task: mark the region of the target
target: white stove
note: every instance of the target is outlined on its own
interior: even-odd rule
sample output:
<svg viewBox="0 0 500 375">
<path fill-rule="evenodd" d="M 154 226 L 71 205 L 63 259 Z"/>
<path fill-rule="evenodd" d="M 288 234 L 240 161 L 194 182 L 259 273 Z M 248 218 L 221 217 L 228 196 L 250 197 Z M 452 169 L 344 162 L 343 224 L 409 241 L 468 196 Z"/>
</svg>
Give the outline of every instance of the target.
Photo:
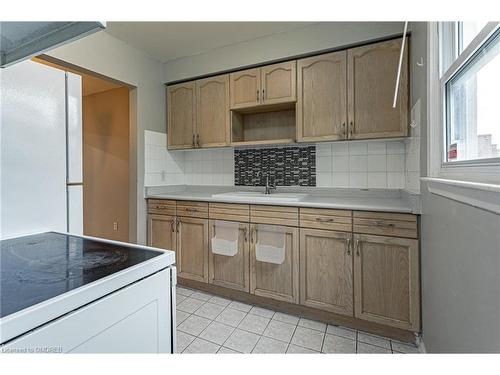
<svg viewBox="0 0 500 375">
<path fill-rule="evenodd" d="M 0 351 L 7 352 L 134 353 L 173 353 L 175 349 L 175 295 L 176 273 L 174 252 L 120 242 L 54 232 L 48 232 L 33 235 L 7 239 L 0 241 L 0 288 Z"/>
</svg>

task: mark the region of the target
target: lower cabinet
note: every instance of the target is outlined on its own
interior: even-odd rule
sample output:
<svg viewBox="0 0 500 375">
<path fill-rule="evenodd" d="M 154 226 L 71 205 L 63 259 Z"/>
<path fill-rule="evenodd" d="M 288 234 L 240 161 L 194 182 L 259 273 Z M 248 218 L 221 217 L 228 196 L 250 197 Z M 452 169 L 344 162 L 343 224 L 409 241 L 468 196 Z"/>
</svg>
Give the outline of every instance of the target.
<svg viewBox="0 0 500 375">
<path fill-rule="evenodd" d="M 178 217 L 176 229 L 177 231 L 177 248 L 176 250 L 178 274 L 179 277 L 208 283 L 208 219 L 185 217 Z"/>
<path fill-rule="evenodd" d="M 200 202 L 183 202 L 176 203 L 176 216 L 167 204 L 151 203 L 148 218 L 148 245 L 175 251 L 179 277 L 244 292 L 271 299 L 305 306 L 415 332 L 420 331 L 420 294 L 418 234 L 416 217 L 391 214 L 390 220 L 385 213 L 354 213 L 354 229 L 350 221 L 351 216 L 337 211 L 304 209 L 299 218 L 298 212 L 286 212 L 286 218 L 282 207 L 253 207 L 253 211 L 247 207 L 221 204 L 213 205 L 213 213 Z M 237 252 L 233 256 L 212 253 L 212 240 L 216 235 L 216 224 L 238 230 Z M 397 234 L 415 238 L 392 237 L 392 232 Z M 252 220 L 267 223 L 263 228 Z M 363 234 L 358 232 L 374 232 L 379 234 Z M 273 230 L 279 232 L 279 236 L 272 235 Z M 386 233 L 391 228 L 391 237 Z M 288 226 L 292 221 L 296 226 Z"/>
<path fill-rule="evenodd" d="M 279 264 L 258 261 L 256 258 L 256 251 L 255 246 L 259 236 L 258 225 L 250 224 L 250 293 L 260 296 L 293 303 L 299 303 L 299 251 L 298 228 L 290 227 L 285 227 L 285 257 L 283 263 Z"/>
<path fill-rule="evenodd" d="M 353 278 L 352 269 L 353 265 L 351 244 L 352 240 L 352 234 L 343 232 L 301 228 L 300 233 L 300 304 L 314 308 L 353 316 Z"/>
<path fill-rule="evenodd" d="M 413 331 L 418 331 L 420 326 L 420 313 L 418 240 L 411 239 L 359 234 L 354 234 L 354 283 L 355 317 L 362 319 Z"/>
<path fill-rule="evenodd" d="M 212 243 L 211 239 L 215 236 L 215 220 L 210 220 L 209 263 L 209 276 L 208 283 L 245 292 L 249 292 L 249 243 L 249 224 L 245 223 L 239 223 L 238 247 L 237 252 L 234 256 L 226 256 L 212 253 Z"/>
<path fill-rule="evenodd" d="M 148 214 L 148 245 L 155 247 L 169 250 L 176 251 L 176 240 L 175 221 L 175 217 L 170 215 Z"/>
</svg>

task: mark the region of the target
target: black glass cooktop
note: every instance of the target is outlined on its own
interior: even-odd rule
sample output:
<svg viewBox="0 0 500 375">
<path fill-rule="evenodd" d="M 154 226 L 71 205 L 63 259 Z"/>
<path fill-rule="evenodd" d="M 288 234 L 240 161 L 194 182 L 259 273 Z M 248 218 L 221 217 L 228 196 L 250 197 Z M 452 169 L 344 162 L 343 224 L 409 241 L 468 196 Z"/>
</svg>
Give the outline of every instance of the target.
<svg viewBox="0 0 500 375">
<path fill-rule="evenodd" d="M 0 318 L 11 314 L 97 280 L 162 254 L 161 252 L 117 245 L 58 233 L 49 232 L 39 234 L 0 241 Z"/>
</svg>

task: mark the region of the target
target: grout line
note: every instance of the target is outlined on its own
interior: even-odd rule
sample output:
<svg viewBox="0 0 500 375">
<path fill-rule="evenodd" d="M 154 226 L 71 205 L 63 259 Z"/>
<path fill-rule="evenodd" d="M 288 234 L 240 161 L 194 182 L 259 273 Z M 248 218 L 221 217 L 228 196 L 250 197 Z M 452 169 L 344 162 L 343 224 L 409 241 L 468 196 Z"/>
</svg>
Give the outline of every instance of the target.
<svg viewBox="0 0 500 375">
<path fill-rule="evenodd" d="M 320 350 L 320 353 L 323 353 L 324 344 L 327 332 L 327 330 L 328 324 L 325 324 L 325 328 L 323 334 L 323 338 Z"/>
</svg>

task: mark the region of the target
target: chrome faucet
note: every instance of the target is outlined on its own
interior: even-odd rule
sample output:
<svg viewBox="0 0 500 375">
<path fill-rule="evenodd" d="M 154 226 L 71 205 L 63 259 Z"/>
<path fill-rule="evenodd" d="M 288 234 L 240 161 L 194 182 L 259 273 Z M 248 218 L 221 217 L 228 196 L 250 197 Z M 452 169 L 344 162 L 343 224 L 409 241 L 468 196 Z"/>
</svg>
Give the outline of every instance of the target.
<svg viewBox="0 0 500 375">
<path fill-rule="evenodd" d="M 276 186 L 274 184 L 270 184 L 269 181 L 269 176 L 270 175 L 266 174 L 265 179 L 265 194 L 267 195 L 271 194 L 272 189 L 273 190 L 276 190 Z M 262 171 L 258 171 L 257 173 L 257 177 L 262 177 Z"/>
</svg>

